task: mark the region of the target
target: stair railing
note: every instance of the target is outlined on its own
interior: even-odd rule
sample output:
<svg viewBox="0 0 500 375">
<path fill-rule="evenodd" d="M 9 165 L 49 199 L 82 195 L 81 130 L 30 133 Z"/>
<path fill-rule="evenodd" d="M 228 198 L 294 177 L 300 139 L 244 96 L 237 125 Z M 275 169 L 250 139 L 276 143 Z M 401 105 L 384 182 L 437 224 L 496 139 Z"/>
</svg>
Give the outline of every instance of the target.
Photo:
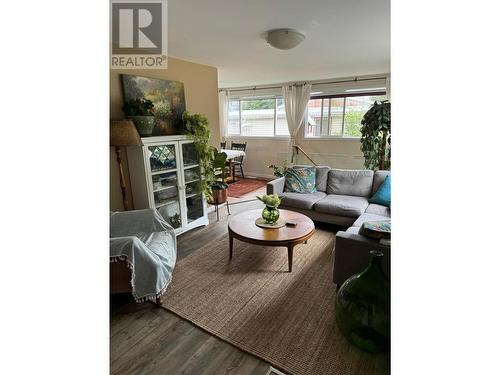
<svg viewBox="0 0 500 375">
<path fill-rule="evenodd" d="M 294 145 L 295 151 L 292 156 L 292 164 L 294 160 L 294 157 L 298 156 L 299 151 L 304 154 L 307 159 L 315 166 L 317 166 L 317 164 L 300 146 L 296 145 Z"/>
</svg>

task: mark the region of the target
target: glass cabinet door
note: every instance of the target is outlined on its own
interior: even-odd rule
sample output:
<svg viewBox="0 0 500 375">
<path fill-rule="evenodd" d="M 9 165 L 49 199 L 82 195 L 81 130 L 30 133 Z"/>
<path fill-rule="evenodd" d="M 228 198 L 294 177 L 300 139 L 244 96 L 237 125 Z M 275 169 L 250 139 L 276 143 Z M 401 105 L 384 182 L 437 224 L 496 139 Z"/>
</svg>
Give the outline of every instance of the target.
<svg viewBox="0 0 500 375">
<path fill-rule="evenodd" d="M 152 185 L 154 205 L 155 207 L 165 219 L 174 229 L 182 226 L 181 213 L 179 197 L 179 181 L 177 171 L 177 162 L 175 145 L 161 145 L 157 146 L 149 146 L 148 149 L 151 172 Z"/>
<path fill-rule="evenodd" d="M 200 180 L 200 175 L 201 171 L 199 166 L 195 148 L 193 143 L 182 143 L 182 152 L 184 168 L 185 192 L 186 196 L 187 216 L 187 223 L 189 223 L 204 216 L 204 208 L 203 195 L 201 191 Z"/>
</svg>

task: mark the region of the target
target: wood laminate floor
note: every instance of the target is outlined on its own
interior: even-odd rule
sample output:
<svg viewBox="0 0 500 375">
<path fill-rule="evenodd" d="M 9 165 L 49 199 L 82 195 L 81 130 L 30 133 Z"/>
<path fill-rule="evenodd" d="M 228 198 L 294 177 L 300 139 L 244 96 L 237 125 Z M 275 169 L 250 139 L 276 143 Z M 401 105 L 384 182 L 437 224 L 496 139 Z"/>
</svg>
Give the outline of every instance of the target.
<svg viewBox="0 0 500 375">
<path fill-rule="evenodd" d="M 215 337 L 176 315 L 151 303 L 136 304 L 129 295 L 119 295 L 111 297 L 110 337 L 110 364 L 111 374 L 155 374 L 174 375 L 178 374 L 195 375 L 221 374 L 242 375 L 263 375 L 272 374 L 269 364 Z M 178 261 L 206 244 L 227 233 L 227 222 L 228 216 L 225 208 L 221 207 L 220 214 L 220 221 L 216 221 L 214 212 L 209 214 L 210 225 L 194 229 L 178 237 Z M 248 201 L 258 195 L 265 193 L 265 188 L 249 194 L 240 200 L 245 203 L 232 202 L 230 208 L 231 214 L 262 207 L 262 203 L 256 200 Z"/>
</svg>

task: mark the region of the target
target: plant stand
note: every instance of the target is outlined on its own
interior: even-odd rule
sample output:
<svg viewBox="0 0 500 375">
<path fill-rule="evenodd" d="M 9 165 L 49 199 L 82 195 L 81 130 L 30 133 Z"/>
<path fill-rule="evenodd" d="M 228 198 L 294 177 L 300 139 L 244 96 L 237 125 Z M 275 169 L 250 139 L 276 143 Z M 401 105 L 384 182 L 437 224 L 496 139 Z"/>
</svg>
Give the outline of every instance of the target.
<svg viewBox="0 0 500 375">
<path fill-rule="evenodd" d="M 227 201 L 222 203 L 214 202 L 209 202 L 210 205 L 214 205 L 215 207 L 215 209 L 217 221 L 219 221 L 219 206 L 224 204 L 225 203 L 227 209 L 228 215 L 231 215 L 229 207 L 229 202 Z"/>
</svg>

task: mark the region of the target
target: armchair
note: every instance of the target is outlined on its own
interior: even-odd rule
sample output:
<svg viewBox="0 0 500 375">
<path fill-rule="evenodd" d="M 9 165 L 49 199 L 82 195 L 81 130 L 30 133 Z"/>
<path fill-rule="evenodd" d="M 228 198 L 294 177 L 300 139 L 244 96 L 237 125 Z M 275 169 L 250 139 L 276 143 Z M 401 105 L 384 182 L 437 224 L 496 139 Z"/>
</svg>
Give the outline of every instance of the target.
<svg viewBox="0 0 500 375">
<path fill-rule="evenodd" d="M 112 212 L 110 216 L 110 285 L 111 293 L 131 292 L 136 302 L 141 302 L 152 300 L 158 303 L 161 296 L 165 291 L 171 280 L 177 256 L 175 234 L 173 229 L 163 218 L 156 209 L 145 209 L 133 211 Z"/>
</svg>

